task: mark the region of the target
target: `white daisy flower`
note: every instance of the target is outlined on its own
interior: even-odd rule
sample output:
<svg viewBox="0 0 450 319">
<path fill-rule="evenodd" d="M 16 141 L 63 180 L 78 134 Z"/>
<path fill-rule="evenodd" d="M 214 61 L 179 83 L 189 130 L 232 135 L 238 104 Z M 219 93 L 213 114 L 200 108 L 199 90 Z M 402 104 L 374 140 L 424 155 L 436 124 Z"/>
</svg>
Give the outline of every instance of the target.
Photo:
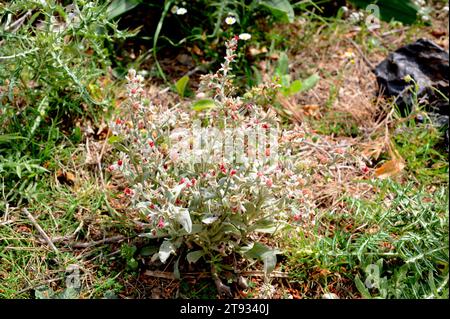
<svg viewBox="0 0 450 319">
<path fill-rule="evenodd" d="M 187 13 L 187 9 L 182 7 L 180 9 L 179 7 L 176 11 L 176 14 L 179 15 L 183 15 Z"/>
<path fill-rule="evenodd" d="M 225 22 L 229 25 L 234 25 L 232 24 L 236 23 L 236 18 L 235 18 L 232 16 L 228 16 L 225 20 Z"/>
<path fill-rule="evenodd" d="M 239 35 L 239 39 L 242 40 L 246 41 L 247 40 L 251 39 L 251 34 L 247 33 L 243 33 Z"/>
</svg>

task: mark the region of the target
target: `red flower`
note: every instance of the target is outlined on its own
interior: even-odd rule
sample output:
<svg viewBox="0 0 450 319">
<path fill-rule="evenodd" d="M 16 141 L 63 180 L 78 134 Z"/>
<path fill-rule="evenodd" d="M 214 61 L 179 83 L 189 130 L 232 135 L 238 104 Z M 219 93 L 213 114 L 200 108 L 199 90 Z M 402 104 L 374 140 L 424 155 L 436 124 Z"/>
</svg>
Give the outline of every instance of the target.
<svg viewBox="0 0 450 319">
<path fill-rule="evenodd" d="M 124 123 L 125 122 L 120 119 L 116 119 L 115 123 L 117 124 L 115 125 L 120 125 Z"/>
<path fill-rule="evenodd" d="M 219 166 L 221 171 L 222 171 L 222 173 L 226 174 L 227 171 L 224 164 L 223 163 L 219 165 L 221 166 Z"/>
<path fill-rule="evenodd" d="M 270 156 L 270 148 L 266 148 L 265 153 L 265 154 L 267 157 Z"/>
<path fill-rule="evenodd" d="M 149 139 L 148 144 L 150 147 L 154 147 L 155 145 L 153 141 L 151 139 L 150 141 Z"/>
<path fill-rule="evenodd" d="M 296 221 L 300 220 L 301 216 L 300 214 L 295 214 L 293 217 L 294 221 Z"/>
<path fill-rule="evenodd" d="M 365 165 L 362 169 L 362 171 L 365 175 L 366 174 L 369 172 L 369 168 L 366 166 Z"/>
<path fill-rule="evenodd" d="M 193 178 L 191 180 L 191 184 L 193 187 L 196 183 L 196 180 L 197 179 Z"/>
<path fill-rule="evenodd" d="M 125 195 L 129 196 L 133 196 L 134 195 L 134 191 L 131 189 L 127 187 L 127 188 L 124 189 L 124 191 Z"/>
<path fill-rule="evenodd" d="M 273 183 L 272 179 L 268 178 L 266 181 L 266 186 L 271 187 L 272 187 Z"/>
<path fill-rule="evenodd" d="M 270 125 L 267 123 L 263 123 L 262 126 L 262 128 L 266 130 L 269 129 Z"/>
<path fill-rule="evenodd" d="M 118 166 L 122 166 L 123 162 L 122 160 L 118 160 L 117 164 Z"/>
</svg>

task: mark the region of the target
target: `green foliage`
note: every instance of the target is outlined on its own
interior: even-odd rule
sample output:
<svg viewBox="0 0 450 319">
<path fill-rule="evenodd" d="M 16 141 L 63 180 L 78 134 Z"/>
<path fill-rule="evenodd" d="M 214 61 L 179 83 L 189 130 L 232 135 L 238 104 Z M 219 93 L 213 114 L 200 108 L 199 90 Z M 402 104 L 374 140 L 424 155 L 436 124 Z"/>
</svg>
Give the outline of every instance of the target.
<svg viewBox="0 0 450 319">
<path fill-rule="evenodd" d="M 186 88 L 189 81 L 189 77 L 187 76 L 183 76 L 176 82 L 175 87 L 177 92 L 181 98 L 183 98 L 185 94 Z"/>
<path fill-rule="evenodd" d="M 136 270 L 138 267 L 138 263 L 136 259 L 134 258 L 137 250 L 138 249 L 134 246 L 126 244 L 123 244 L 121 247 L 120 254 L 122 258 L 126 261 L 127 268 L 131 270 Z"/>
<path fill-rule="evenodd" d="M 106 6 L 98 1 L 76 1 L 69 6 L 64 6 L 57 1 L 11 1 L 0 7 L 0 37 L 4 41 L 0 48 L 0 123 L 0 169 L 6 178 L 6 188 L 19 190 L 8 199 L 19 200 L 29 186 L 28 181 L 35 180 L 46 170 L 41 167 L 45 162 L 52 161 L 52 153 L 57 144 L 63 142 L 66 135 L 73 133 L 72 137 L 75 142 L 81 140 L 81 133 L 73 126 L 76 118 L 96 118 L 100 112 L 108 110 L 110 103 L 110 89 L 99 81 L 108 77 L 107 70 L 111 63 L 109 59 L 108 47 L 114 40 L 129 35 L 118 30 L 115 24 L 107 19 Z"/>
<path fill-rule="evenodd" d="M 289 62 L 288 57 L 286 53 L 282 52 L 279 57 L 277 66 L 275 70 L 274 81 L 281 85 L 280 92 L 285 96 L 289 96 L 312 89 L 318 82 L 320 78 L 316 73 L 307 78 L 303 80 L 298 80 L 291 81 L 291 76 L 289 70 Z"/>
<path fill-rule="evenodd" d="M 202 99 L 194 102 L 192 106 L 192 109 L 196 111 L 202 111 L 212 109 L 216 107 L 216 105 L 214 101 L 210 99 Z"/>
<path fill-rule="evenodd" d="M 163 5 L 158 1 L 115 0 L 108 6 L 108 11 L 111 12 L 110 18 L 114 20 L 130 10 L 135 9 L 139 2 L 142 8 L 147 7 L 156 10 L 160 15 L 156 18 L 158 22 L 155 28 L 151 30 L 151 34 L 141 34 L 142 38 L 152 37 L 152 53 L 155 63 L 156 71 L 163 80 L 167 83 L 167 77 L 158 60 L 158 53 L 162 45 L 180 46 L 184 45 L 189 47 L 196 46 L 208 60 L 217 60 L 221 55 L 217 50 L 224 41 L 234 35 L 238 35 L 242 33 L 250 33 L 252 37 L 251 42 L 255 39 L 263 40 L 266 24 L 272 25 L 274 22 L 293 23 L 295 16 L 293 5 L 287 0 L 254 0 L 250 1 L 234 0 L 217 1 L 213 0 L 197 0 L 186 3 L 172 0 L 164 1 Z M 251 74 L 251 68 L 243 54 L 239 59 L 239 74 Z M 233 25 L 228 25 L 225 21 L 230 15 L 237 20 Z M 296 9 L 300 10 L 311 2 L 308 0 L 296 5 Z M 184 8 L 188 11 L 181 16 L 176 13 L 178 8 Z M 170 32 L 177 29 L 176 33 Z"/>
<path fill-rule="evenodd" d="M 351 280 L 361 295 L 366 298 L 448 298 L 448 264 L 449 256 L 448 229 L 449 225 L 448 210 L 448 189 L 444 185 L 434 191 L 433 196 L 424 188 L 415 188 L 412 183 L 401 185 L 390 180 L 372 182 L 381 191 L 371 200 L 351 198 L 342 199 L 351 208 L 348 212 L 340 214 L 323 214 L 319 224 L 307 237 L 301 230 L 297 233 L 292 230 L 287 232 L 288 248 L 284 249 L 288 256 L 288 264 L 292 266 L 291 275 L 299 280 L 310 277 L 308 271 L 317 267 L 332 275 L 336 271 Z M 375 287 L 368 287 L 366 280 L 373 277 L 376 282 Z M 369 269 L 376 267 L 378 273 L 370 275 Z M 392 199 L 386 201 L 387 196 Z"/>
<path fill-rule="evenodd" d="M 263 0 L 258 3 L 263 7 L 266 8 L 271 12 L 274 17 L 281 21 L 286 23 L 290 23 L 294 22 L 294 18 L 295 16 L 294 11 L 292 6 L 288 0 Z"/>
<path fill-rule="evenodd" d="M 370 5 L 378 5 L 380 12 L 380 18 L 385 21 L 389 22 L 392 20 L 400 21 L 406 24 L 411 24 L 416 21 L 419 8 L 414 4 L 412 0 L 380 0 L 376 1 L 370 0 L 350 0 L 350 2 L 362 9 L 366 8 Z"/>
</svg>

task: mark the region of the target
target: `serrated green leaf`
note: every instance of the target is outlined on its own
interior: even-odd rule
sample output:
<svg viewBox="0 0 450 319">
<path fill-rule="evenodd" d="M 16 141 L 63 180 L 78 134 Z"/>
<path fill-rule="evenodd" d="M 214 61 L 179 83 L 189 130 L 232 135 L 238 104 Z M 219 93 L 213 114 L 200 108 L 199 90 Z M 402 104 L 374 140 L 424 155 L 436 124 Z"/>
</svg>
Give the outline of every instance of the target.
<svg viewBox="0 0 450 319">
<path fill-rule="evenodd" d="M 204 99 L 196 101 L 192 106 L 192 109 L 196 111 L 202 111 L 210 109 L 217 107 L 216 106 L 214 101 L 210 99 Z"/>
<path fill-rule="evenodd" d="M 189 81 L 189 77 L 186 75 L 185 75 L 177 81 L 175 85 L 177 92 L 182 99 L 184 96 L 185 91 L 187 84 Z"/>
</svg>

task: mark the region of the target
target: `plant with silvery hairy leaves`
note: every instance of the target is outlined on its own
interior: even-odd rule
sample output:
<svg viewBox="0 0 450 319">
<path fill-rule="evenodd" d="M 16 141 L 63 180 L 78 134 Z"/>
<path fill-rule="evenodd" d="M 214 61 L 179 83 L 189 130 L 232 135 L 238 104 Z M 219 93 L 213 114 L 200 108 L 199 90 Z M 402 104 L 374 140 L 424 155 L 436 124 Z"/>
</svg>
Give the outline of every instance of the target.
<svg viewBox="0 0 450 319">
<path fill-rule="evenodd" d="M 147 231 L 140 236 L 163 240 L 158 250 L 151 259 L 166 263 L 171 255 L 178 255 L 181 247 L 187 248 L 187 255 L 179 255 L 175 265 L 175 274 L 179 276 L 178 265 L 181 258 L 186 258 L 189 263 L 195 263 L 201 259 L 210 264 L 214 280 L 220 293 L 231 294 L 230 289 L 221 282 L 219 275 L 222 270 L 235 268 L 232 256 L 237 254 L 245 258 L 263 261 L 266 276 L 275 268 L 278 251 L 257 241 L 264 234 L 272 235 L 289 221 L 298 221 L 306 218 L 304 195 L 299 188 L 300 176 L 295 165 L 296 157 L 290 155 L 290 142 L 285 133 L 282 137 L 266 141 L 272 145 L 281 141 L 276 150 L 279 156 L 275 161 L 272 156 L 274 151 L 263 142 L 250 149 L 240 159 L 221 153 L 222 145 L 217 145 L 217 136 L 213 136 L 212 147 L 199 148 L 198 137 L 189 129 L 192 124 L 199 121 L 203 127 L 222 134 L 224 143 L 232 141 L 244 148 L 250 144 L 242 132 L 250 131 L 265 134 L 278 124 L 275 113 L 265 112 L 256 105 L 247 105 L 238 97 L 233 97 L 230 71 L 239 39 L 234 38 L 227 43 L 227 54 L 221 68 L 216 74 L 203 77 L 202 86 L 204 96 L 211 96 L 213 105 L 199 112 L 186 110 L 179 106 L 170 108 L 146 102 L 143 79 L 132 69 L 128 74 L 126 109 L 130 110 L 126 118 L 116 120 L 110 124 L 113 134 L 110 140 L 119 152 L 119 159 L 107 168 L 112 175 L 123 175 L 129 184 L 123 191 L 125 196 L 129 198 L 130 208 L 141 216 L 140 224 Z M 195 152 L 187 157 L 186 152 Z"/>
</svg>

